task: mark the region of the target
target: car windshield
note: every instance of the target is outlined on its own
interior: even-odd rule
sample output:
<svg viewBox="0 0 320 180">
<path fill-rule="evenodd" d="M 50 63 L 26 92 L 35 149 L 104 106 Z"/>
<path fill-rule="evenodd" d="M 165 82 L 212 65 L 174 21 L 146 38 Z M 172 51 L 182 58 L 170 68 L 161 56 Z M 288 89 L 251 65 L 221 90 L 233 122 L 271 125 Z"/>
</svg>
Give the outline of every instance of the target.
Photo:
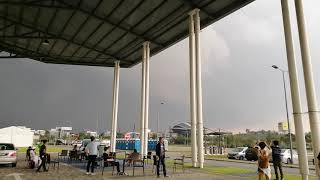
<svg viewBox="0 0 320 180">
<path fill-rule="evenodd" d="M 0 144 L 0 150 L 14 150 L 14 145 L 12 144 Z"/>
<path fill-rule="evenodd" d="M 235 152 L 240 152 L 245 148 L 236 148 L 232 151 Z"/>
</svg>

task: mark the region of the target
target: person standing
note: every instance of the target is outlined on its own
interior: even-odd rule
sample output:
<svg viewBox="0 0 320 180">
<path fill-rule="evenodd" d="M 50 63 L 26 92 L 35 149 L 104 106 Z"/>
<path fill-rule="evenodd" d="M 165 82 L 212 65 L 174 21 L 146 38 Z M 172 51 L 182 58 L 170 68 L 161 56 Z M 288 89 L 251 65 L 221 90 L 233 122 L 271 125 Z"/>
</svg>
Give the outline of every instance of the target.
<svg viewBox="0 0 320 180">
<path fill-rule="evenodd" d="M 158 144 L 156 146 L 156 156 L 158 157 L 157 168 L 157 177 L 161 177 L 160 176 L 159 168 L 160 170 L 160 164 L 162 164 L 163 168 L 163 173 L 164 177 L 169 177 L 166 174 L 165 157 L 165 148 L 164 141 L 163 137 L 160 137 L 159 140 Z"/>
<path fill-rule="evenodd" d="M 119 176 L 120 172 L 120 166 L 119 162 L 115 161 L 116 160 L 115 157 L 110 156 L 107 151 L 109 151 L 107 150 L 111 147 L 109 145 L 108 147 L 104 147 L 103 160 L 104 158 L 104 166 L 106 167 L 110 164 L 112 166 L 116 166 L 117 170 L 117 173 Z"/>
<path fill-rule="evenodd" d="M 271 178 L 271 171 L 269 161 L 269 148 L 266 144 L 265 142 L 261 142 L 257 145 L 261 148 L 260 149 L 258 152 L 258 170 L 259 180 L 262 180 L 265 175 L 266 180 L 270 180 Z"/>
<path fill-rule="evenodd" d="M 36 172 L 40 172 L 41 167 L 42 167 L 44 172 L 47 172 L 48 170 L 46 168 L 47 152 L 46 154 L 46 145 L 45 145 L 47 141 L 48 140 L 42 140 L 43 143 L 40 148 L 39 153 L 41 161 L 41 162 L 38 168 L 37 168 Z"/>
<path fill-rule="evenodd" d="M 94 167 L 96 162 L 96 158 L 98 153 L 98 144 L 95 140 L 95 137 L 91 136 L 93 137 L 90 137 L 91 141 L 92 142 L 88 143 L 85 149 L 86 152 L 88 156 L 87 170 L 86 173 L 88 176 L 90 173 L 89 174 L 90 164 L 91 164 L 91 175 L 95 175 L 94 171 Z"/>
<path fill-rule="evenodd" d="M 276 178 L 276 180 L 279 180 L 279 175 L 278 168 L 280 172 L 280 176 L 281 180 L 285 179 L 284 178 L 284 177 L 282 169 L 282 163 L 281 150 L 279 146 L 279 143 L 276 139 L 274 142 L 273 140 L 273 145 L 271 146 L 272 152 L 272 158 L 275 172 Z"/>
</svg>

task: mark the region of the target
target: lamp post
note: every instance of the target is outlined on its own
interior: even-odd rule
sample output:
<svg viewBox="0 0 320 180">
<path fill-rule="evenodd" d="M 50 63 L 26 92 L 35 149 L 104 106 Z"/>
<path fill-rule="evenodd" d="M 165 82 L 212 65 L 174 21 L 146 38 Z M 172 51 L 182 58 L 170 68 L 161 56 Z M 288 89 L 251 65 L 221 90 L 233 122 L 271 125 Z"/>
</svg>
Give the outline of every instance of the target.
<svg viewBox="0 0 320 180">
<path fill-rule="evenodd" d="M 160 114 L 160 109 L 162 104 L 163 106 L 164 102 L 161 102 L 158 110 L 157 119 L 157 140 L 159 137 L 158 138 L 159 132 L 159 128 Z"/>
<path fill-rule="evenodd" d="M 293 160 L 292 145 L 292 139 L 290 126 L 289 115 L 288 110 L 287 99 L 286 88 L 285 77 L 284 73 L 289 71 L 286 71 L 282 69 L 281 69 L 277 66 L 276 65 L 272 65 L 272 68 L 279 70 L 282 72 L 283 83 L 284 91 L 285 102 L 286 110 L 286 114 L 288 126 L 288 130 L 290 143 L 290 154 L 291 162 L 289 163 L 293 164 Z"/>
</svg>

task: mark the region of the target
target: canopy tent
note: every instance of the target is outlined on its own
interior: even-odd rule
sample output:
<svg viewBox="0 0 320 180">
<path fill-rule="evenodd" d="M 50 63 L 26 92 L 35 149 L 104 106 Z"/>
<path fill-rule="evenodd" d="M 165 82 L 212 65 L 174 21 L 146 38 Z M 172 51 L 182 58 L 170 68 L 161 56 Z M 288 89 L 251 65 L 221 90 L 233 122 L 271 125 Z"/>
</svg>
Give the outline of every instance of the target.
<svg viewBox="0 0 320 180">
<path fill-rule="evenodd" d="M 141 61 L 141 55 L 142 43 L 146 41 L 150 41 L 150 56 L 154 55 L 187 37 L 189 32 L 188 27 L 188 12 L 196 8 L 200 8 L 201 26 L 202 29 L 255 0 L 159 0 L 155 1 L 133 0 L 92 0 L 88 1 L 78 0 L 0 0 L 0 50 L 11 54 L 1 56 L 4 58 L 29 58 L 47 63 L 79 65 L 100 66 L 113 67 L 116 60 L 120 60 L 120 67 L 131 67 Z"/>
<path fill-rule="evenodd" d="M 25 147 L 32 146 L 33 142 L 33 138 L 34 134 L 31 130 L 27 128 L 14 126 L 9 126 L 11 127 L 8 127 L 0 129 L 0 142 L 3 143 L 11 143 L 15 145 L 17 147 Z"/>
</svg>

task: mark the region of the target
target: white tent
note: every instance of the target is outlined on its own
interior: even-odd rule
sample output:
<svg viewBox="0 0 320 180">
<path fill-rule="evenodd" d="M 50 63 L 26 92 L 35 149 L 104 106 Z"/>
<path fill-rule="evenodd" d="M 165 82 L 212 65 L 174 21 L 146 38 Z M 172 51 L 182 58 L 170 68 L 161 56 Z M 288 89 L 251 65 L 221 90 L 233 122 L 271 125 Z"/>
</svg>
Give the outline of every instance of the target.
<svg viewBox="0 0 320 180">
<path fill-rule="evenodd" d="M 29 130 L 31 129 L 19 127 L 13 126 L 9 126 L 11 127 L 8 127 L 0 129 L 0 143 L 11 143 L 15 145 L 15 147 L 27 147 L 32 145 L 33 143 L 33 137 L 34 133 Z"/>
</svg>

